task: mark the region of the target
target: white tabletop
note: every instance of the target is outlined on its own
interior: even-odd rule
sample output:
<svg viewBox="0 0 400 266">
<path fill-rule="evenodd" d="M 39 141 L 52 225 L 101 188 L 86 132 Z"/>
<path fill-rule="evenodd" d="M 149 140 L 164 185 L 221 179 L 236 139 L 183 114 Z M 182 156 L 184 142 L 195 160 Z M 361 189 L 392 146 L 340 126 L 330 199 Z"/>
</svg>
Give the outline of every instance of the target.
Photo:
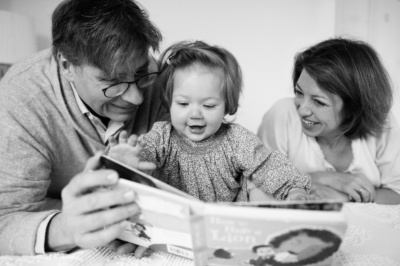
<svg viewBox="0 0 400 266">
<path fill-rule="evenodd" d="M 344 210 L 348 218 L 349 223 L 345 238 L 340 249 L 334 256 L 332 266 L 400 266 L 400 205 L 386 205 L 351 203 L 344 204 Z M 96 249 L 84 249 L 75 251 L 69 254 L 55 253 L 50 253 L 45 255 L 29 256 L 0 256 L 0 265 L 35 265 L 39 266 L 82 265 L 105 265 L 109 266 L 114 265 L 144 266 L 149 265 L 172 266 L 193 266 L 193 261 L 162 252 L 152 252 L 150 256 L 139 260 L 132 255 L 119 255 L 105 248 L 98 248 Z"/>
</svg>

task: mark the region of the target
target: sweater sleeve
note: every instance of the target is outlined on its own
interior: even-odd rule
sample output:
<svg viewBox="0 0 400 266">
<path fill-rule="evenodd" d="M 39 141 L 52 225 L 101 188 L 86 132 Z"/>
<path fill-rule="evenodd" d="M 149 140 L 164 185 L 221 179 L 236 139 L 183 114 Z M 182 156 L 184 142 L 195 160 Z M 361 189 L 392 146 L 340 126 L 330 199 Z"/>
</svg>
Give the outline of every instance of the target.
<svg viewBox="0 0 400 266">
<path fill-rule="evenodd" d="M 292 118 L 290 114 L 289 115 L 289 110 L 292 110 L 294 106 L 293 98 L 285 98 L 275 103 L 264 115 L 261 123 L 258 129 L 257 135 L 263 142 L 266 146 L 272 149 L 277 150 L 284 154 L 288 157 L 289 148 L 288 139 L 289 141 L 288 131 L 289 133 L 288 127 Z"/>
<path fill-rule="evenodd" d="M 0 105 L 4 107 L 0 108 L 0 120 L 2 124 L 0 128 L 0 211 L 0 255 L 35 254 L 35 245 L 38 228 L 42 221 L 61 207 L 61 201 L 47 198 L 47 190 L 50 185 L 51 158 L 47 140 L 52 129 L 46 126 L 45 120 L 46 114 L 38 103 L 26 96 L 10 94 L 6 97 L 0 93 Z"/>
<path fill-rule="evenodd" d="M 389 114 L 389 119 L 388 128 L 377 137 L 376 144 L 376 164 L 378 168 L 380 173 L 381 183 L 382 188 L 387 188 L 392 190 L 400 194 L 400 138 L 399 140 L 400 132 L 400 128 L 393 114 Z"/>
<path fill-rule="evenodd" d="M 244 176 L 253 181 L 256 187 L 260 188 L 264 192 L 274 196 L 274 198 L 282 200 L 286 198 L 288 191 L 292 188 L 302 188 L 308 191 L 310 190 L 311 180 L 309 176 L 302 173 L 291 163 L 287 157 L 278 151 L 267 148 L 258 137 L 246 129 L 238 125 L 233 128 L 233 140 L 236 139 L 237 147 L 236 146 L 238 156 L 236 157 L 241 171 L 242 171 Z"/>
</svg>

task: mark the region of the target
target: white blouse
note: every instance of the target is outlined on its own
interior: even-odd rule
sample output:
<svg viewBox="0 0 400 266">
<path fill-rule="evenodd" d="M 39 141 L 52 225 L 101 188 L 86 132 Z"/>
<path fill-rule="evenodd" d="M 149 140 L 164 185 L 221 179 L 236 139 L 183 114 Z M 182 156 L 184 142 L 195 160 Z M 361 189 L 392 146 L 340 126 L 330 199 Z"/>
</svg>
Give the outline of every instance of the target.
<svg viewBox="0 0 400 266">
<path fill-rule="evenodd" d="M 314 137 L 309 137 L 303 133 L 301 123 L 295 107 L 293 98 L 285 98 L 275 103 L 266 113 L 258 130 L 258 135 L 267 147 L 278 150 L 286 155 L 301 172 L 308 173 L 319 171 L 337 171 L 330 163 L 325 160 L 324 155 L 319 145 Z M 352 141 L 353 160 L 345 172 L 355 174 L 361 174 L 368 178 L 376 188 L 388 188 L 400 194 L 400 128 L 393 114 L 390 114 L 388 118 L 388 129 L 376 136 Z"/>
</svg>

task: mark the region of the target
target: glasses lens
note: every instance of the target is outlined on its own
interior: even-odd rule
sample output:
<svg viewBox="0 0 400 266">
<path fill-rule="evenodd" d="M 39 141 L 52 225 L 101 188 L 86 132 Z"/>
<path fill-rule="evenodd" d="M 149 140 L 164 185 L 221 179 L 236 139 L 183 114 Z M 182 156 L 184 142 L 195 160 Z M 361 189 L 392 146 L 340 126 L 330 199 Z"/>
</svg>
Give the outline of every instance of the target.
<svg viewBox="0 0 400 266">
<path fill-rule="evenodd" d="M 105 92 L 105 96 L 109 98 L 117 97 L 118 96 L 123 93 L 128 89 L 129 85 L 129 83 L 121 83 L 114 85 L 108 88 Z"/>
<path fill-rule="evenodd" d="M 154 83 L 158 75 L 157 73 L 152 73 L 138 79 L 137 82 L 137 86 L 142 89 L 147 87 Z"/>
</svg>

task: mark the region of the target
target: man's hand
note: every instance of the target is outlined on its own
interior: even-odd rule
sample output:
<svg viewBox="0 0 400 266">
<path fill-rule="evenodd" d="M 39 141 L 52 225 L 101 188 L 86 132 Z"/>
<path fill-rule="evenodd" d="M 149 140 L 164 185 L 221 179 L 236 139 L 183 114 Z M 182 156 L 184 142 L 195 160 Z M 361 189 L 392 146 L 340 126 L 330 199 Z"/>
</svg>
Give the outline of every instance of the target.
<svg viewBox="0 0 400 266">
<path fill-rule="evenodd" d="M 49 225 L 47 239 L 46 243 L 48 248 L 53 251 L 58 251 L 67 250 L 77 246 L 84 248 L 92 248 L 106 245 L 116 239 L 125 225 L 128 218 L 136 214 L 140 211 L 135 201 L 135 192 L 127 190 L 122 192 L 110 189 L 118 183 L 118 175 L 115 171 L 105 169 L 95 170 L 100 168 L 100 159 L 101 153 L 98 153 L 88 161 L 84 171 L 74 177 L 66 187 L 62 190 L 62 200 L 63 204 L 62 211 L 52 219 Z"/>
</svg>

